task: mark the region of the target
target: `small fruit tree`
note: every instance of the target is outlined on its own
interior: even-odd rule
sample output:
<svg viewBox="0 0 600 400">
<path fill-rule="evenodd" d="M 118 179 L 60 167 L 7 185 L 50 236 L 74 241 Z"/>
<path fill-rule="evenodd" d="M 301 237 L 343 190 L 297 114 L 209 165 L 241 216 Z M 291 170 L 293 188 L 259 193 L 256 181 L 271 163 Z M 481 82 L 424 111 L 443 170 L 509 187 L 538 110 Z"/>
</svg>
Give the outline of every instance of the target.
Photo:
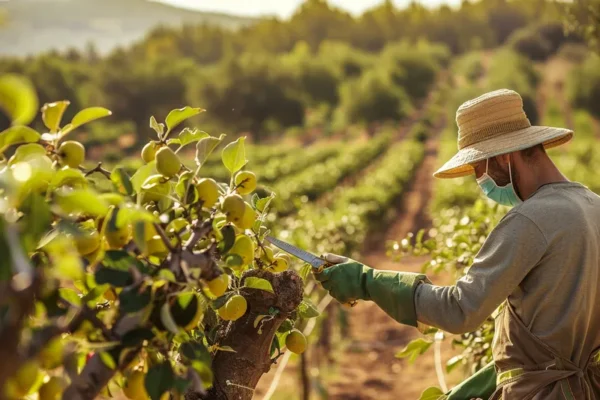
<svg viewBox="0 0 600 400">
<path fill-rule="evenodd" d="M 296 318 L 317 316 L 313 307 L 303 299 L 303 278 L 288 267 L 290 260 L 265 244 L 265 216 L 273 195 L 262 198 L 253 193 L 257 184 L 256 176 L 244 168 L 247 163 L 243 137 L 223 147 L 221 159 L 231 176 L 229 183 L 221 183 L 202 175 L 202 164 L 224 140 L 195 129 L 176 127 L 203 109 L 187 107 L 171 111 L 163 124 L 151 117 L 150 124 L 157 137 L 142 149 L 143 166 L 133 172 L 119 166 L 107 171 L 101 164 L 85 169 L 85 146 L 69 138 L 69 134 L 87 122 L 109 116 L 111 111 L 96 106 L 79 112 L 70 123 L 63 124 L 62 116 L 69 103 L 64 101 L 44 105 L 41 116 L 48 131 L 42 134 L 24 125 L 14 125 L 0 133 L 0 285 L 0 387 L 5 398 L 15 399 L 38 393 L 39 399 L 94 399 L 99 393 L 110 396 L 121 391 L 130 399 L 204 398 L 225 399 L 250 399 L 258 381 L 280 354 L 284 344 L 293 352 L 303 352 L 307 341 L 294 327 Z M 190 144 L 196 147 L 195 166 L 191 169 L 183 165 L 177 153 Z"/>
</svg>

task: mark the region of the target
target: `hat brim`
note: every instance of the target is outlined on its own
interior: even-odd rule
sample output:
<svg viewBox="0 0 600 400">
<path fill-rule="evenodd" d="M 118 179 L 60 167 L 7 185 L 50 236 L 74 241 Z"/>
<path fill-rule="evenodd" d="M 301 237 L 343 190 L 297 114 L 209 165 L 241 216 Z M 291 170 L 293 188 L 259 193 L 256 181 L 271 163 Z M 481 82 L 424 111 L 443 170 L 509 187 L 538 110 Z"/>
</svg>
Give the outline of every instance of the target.
<svg viewBox="0 0 600 400">
<path fill-rule="evenodd" d="M 542 126 L 532 126 L 527 128 L 508 133 L 498 137 L 479 142 L 458 151 L 453 157 L 434 173 L 433 177 L 445 179 L 454 178 L 470 175 L 474 173 L 474 169 L 471 164 L 480 161 L 499 155 L 521 150 L 541 144 L 546 148 L 556 147 L 569 141 L 573 136 L 573 131 L 567 129 Z"/>
</svg>

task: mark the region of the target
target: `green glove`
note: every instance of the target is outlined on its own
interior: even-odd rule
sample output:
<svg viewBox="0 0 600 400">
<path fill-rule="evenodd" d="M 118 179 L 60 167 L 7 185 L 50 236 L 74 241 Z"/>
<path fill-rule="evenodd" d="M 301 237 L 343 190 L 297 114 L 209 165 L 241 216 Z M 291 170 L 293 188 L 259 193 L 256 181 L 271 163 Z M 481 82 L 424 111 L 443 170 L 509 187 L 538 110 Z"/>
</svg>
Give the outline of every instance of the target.
<svg viewBox="0 0 600 400">
<path fill-rule="evenodd" d="M 496 372 L 494 362 L 490 362 L 490 363 L 470 377 L 456 386 L 446 394 L 448 400 L 460 400 L 477 398 L 488 399 L 496 389 Z"/>
<path fill-rule="evenodd" d="M 426 276 L 421 274 L 376 270 L 351 259 L 331 254 L 326 254 L 322 257 L 334 265 L 324 269 L 321 273 L 315 274 L 315 277 L 330 294 L 334 298 L 343 304 L 356 300 L 372 300 L 389 315 L 398 322 L 417 327 L 417 321 L 414 303 L 414 293 L 418 284 L 427 280 Z"/>
</svg>

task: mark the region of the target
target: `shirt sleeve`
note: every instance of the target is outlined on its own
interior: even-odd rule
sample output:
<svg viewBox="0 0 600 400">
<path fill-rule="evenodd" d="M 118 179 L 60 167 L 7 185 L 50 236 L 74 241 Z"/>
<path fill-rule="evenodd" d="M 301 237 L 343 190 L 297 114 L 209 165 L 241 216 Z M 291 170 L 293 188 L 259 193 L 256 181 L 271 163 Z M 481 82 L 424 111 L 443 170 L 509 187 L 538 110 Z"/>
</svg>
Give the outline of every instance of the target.
<svg viewBox="0 0 600 400">
<path fill-rule="evenodd" d="M 480 250 L 467 274 L 458 280 L 454 286 L 438 286 L 426 283 L 420 284 L 415 294 L 415 305 L 418 321 L 455 334 L 473 331 L 513 292 L 526 276 L 540 261 L 547 249 L 547 242 L 543 234 L 534 222 L 517 211 L 506 215 L 488 237 Z"/>
</svg>

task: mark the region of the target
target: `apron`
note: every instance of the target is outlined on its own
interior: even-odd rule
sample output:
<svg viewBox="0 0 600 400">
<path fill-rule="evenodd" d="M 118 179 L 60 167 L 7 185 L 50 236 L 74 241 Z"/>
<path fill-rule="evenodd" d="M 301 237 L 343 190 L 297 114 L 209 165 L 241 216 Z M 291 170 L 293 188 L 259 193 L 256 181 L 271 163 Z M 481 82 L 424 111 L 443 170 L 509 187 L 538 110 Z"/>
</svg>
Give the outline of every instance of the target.
<svg viewBox="0 0 600 400">
<path fill-rule="evenodd" d="M 556 399 L 577 400 L 600 400 L 600 349 L 596 349 L 588 358 L 584 365 L 579 366 L 557 354 L 554 350 L 531 333 L 516 314 L 510 303 L 506 300 L 495 319 L 495 334 L 492 346 L 493 355 L 497 374 L 496 389 L 489 400 L 552 400 Z"/>
</svg>

